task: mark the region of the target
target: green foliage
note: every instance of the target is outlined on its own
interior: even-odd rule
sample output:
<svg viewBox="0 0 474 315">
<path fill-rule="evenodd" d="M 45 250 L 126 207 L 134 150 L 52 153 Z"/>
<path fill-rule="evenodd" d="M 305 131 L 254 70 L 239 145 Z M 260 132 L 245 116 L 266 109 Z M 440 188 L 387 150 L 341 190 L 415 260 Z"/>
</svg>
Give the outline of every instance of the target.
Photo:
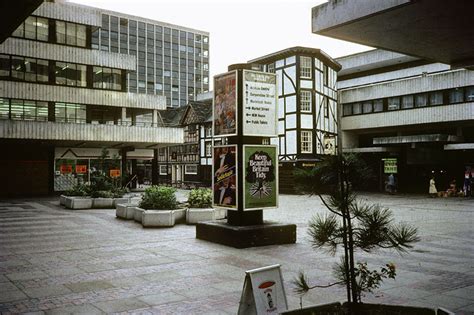
<svg viewBox="0 0 474 315">
<path fill-rule="evenodd" d="M 83 184 L 75 184 L 72 189 L 65 191 L 64 194 L 66 196 L 87 196 L 90 194 L 90 190 L 88 186 Z"/>
<path fill-rule="evenodd" d="M 394 264 L 388 264 L 379 270 L 369 270 L 366 262 L 356 262 L 354 256 L 357 249 L 367 252 L 371 252 L 381 248 L 388 248 L 403 252 L 412 247 L 415 242 L 419 241 L 416 228 L 404 223 L 394 224 L 392 211 L 379 205 L 370 205 L 358 203 L 352 187 L 362 187 L 361 183 L 367 182 L 372 176 L 366 165 L 354 154 L 326 158 L 318 167 L 311 170 L 299 170 L 295 175 L 300 185 L 304 185 L 306 192 L 318 195 L 331 214 L 324 216 L 315 216 L 309 223 L 308 231 L 313 248 L 322 248 L 334 255 L 340 245 L 345 250 L 340 262 L 333 269 L 335 278 L 340 281 L 334 284 L 345 283 L 348 293 L 348 302 L 360 302 L 363 292 L 372 292 L 379 287 L 383 280 L 389 278 L 394 279 L 396 274 Z M 309 286 L 305 276 L 302 272 L 293 282 L 295 286 L 295 292 L 301 295 L 313 288 L 331 286 Z M 321 196 L 324 191 L 329 196 Z"/>
<path fill-rule="evenodd" d="M 144 209 L 167 210 L 171 210 L 176 209 L 178 204 L 175 195 L 176 189 L 171 187 L 159 186 L 151 186 L 145 190 L 145 191 L 139 206 Z"/>
<path fill-rule="evenodd" d="M 113 198 L 114 196 L 112 192 L 111 191 L 103 190 L 96 190 L 91 192 L 91 197 L 94 198 Z"/>
<path fill-rule="evenodd" d="M 197 188 L 199 189 L 194 189 L 190 191 L 188 199 L 189 206 L 193 208 L 208 208 L 212 206 L 212 193 L 211 189 L 205 188 Z"/>
<path fill-rule="evenodd" d="M 113 196 L 113 198 L 120 198 L 124 196 L 128 191 L 128 189 L 124 187 L 116 187 L 112 188 L 111 192 Z"/>
</svg>

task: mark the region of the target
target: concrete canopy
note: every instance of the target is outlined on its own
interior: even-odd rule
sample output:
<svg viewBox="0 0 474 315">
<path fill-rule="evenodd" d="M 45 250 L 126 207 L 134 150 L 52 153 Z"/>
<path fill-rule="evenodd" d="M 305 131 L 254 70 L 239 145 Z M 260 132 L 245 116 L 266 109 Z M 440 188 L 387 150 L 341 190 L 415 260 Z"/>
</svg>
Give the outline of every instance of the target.
<svg viewBox="0 0 474 315">
<path fill-rule="evenodd" d="M 454 1 L 442 0 L 366 0 L 362 1 L 350 0 L 331 0 L 312 9 L 312 32 L 317 34 L 357 43 L 448 64 L 454 67 L 461 67 L 474 69 L 474 29 L 473 24 L 474 0 L 458 0 Z"/>
</svg>

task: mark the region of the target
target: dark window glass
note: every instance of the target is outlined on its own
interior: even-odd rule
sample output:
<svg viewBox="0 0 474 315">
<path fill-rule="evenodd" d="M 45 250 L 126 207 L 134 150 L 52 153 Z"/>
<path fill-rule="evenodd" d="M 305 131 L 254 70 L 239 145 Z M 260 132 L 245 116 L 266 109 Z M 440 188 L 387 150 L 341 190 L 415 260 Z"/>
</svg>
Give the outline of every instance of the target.
<svg viewBox="0 0 474 315">
<path fill-rule="evenodd" d="M 24 37 L 28 39 L 36 39 L 36 17 L 29 16 L 25 21 L 25 33 Z"/>
<path fill-rule="evenodd" d="M 56 84 L 62 85 L 66 85 L 67 73 L 67 64 L 62 62 L 56 62 L 56 68 L 55 72 L 56 80 Z"/>
<path fill-rule="evenodd" d="M 362 107 L 361 103 L 354 103 L 353 105 L 352 114 L 354 115 L 361 114 L 362 112 Z"/>
<path fill-rule="evenodd" d="M 24 58 L 20 57 L 16 57 L 14 56 L 12 57 L 11 66 L 11 72 L 12 78 L 22 80 L 24 80 L 25 70 L 25 62 Z"/>
<path fill-rule="evenodd" d="M 419 95 L 415 95 L 415 106 L 418 107 L 424 107 L 428 105 L 428 95 L 426 94 L 417 94 Z"/>
<path fill-rule="evenodd" d="M 36 59 L 29 58 L 25 58 L 25 63 L 24 61 L 25 67 L 25 81 L 34 82 L 36 82 Z"/>
<path fill-rule="evenodd" d="M 77 36 L 77 46 L 81 47 L 85 47 L 86 45 L 86 26 L 84 25 L 78 25 L 76 26 Z"/>
<path fill-rule="evenodd" d="M 474 86 L 469 86 L 471 87 L 466 87 L 465 90 L 465 98 L 467 102 L 471 102 L 474 101 Z"/>
<path fill-rule="evenodd" d="M 48 19 L 44 18 L 39 18 L 38 16 L 36 23 L 36 31 L 37 39 L 41 41 L 48 41 L 48 32 L 49 34 L 48 27 L 49 27 L 48 23 Z"/>
<path fill-rule="evenodd" d="M 58 122 L 66 122 L 66 104 L 64 103 L 55 103 L 55 121 Z"/>
<path fill-rule="evenodd" d="M 0 119 L 9 119 L 10 115 L 10 110 L 9 99 L 4 98 L 0 98 Z"/>
<path fill-rule="evenodd" d="M 25 120 L 36 120 L 36 106 L 35 101 L 26 100 L 24 101 L 23 110 L 24 113 L 23 118 Z"/>
<path fill-rule="evenodd" d="M 402 101 L 401 108 L 404 109 L 409 108 L 413 108 L 414 106 L 414 102 L 413 95 L 407 95 L 402 97 Z"/>
<path fill-rule="evenodd" d="M 11 69 L 10 62 L 10 57 L 11 56 L 7 55 L 0 54 L 0 77 L 9 77 L 10 73 L 10 67 Z"/>
<path fill-rule="evenodd" d="M 442 105 L 443 103 L 443 93 L 441 92 L 431 92 L 429 95 L 430 105 Z"/>
<path fill-rule="evenodd" d="M 388 105 L 387 109 L 390 110 L 395 110 L 400 109 L 400 97 L 391 97 L 393 98 L 388 98 Z"/>
<path fill-rule="evenodd" d="M 377 99 L 379 100 L 374 100 L 373 103 L 373 111 L 376 112 L 382 112 L 383 110 L 383 99 Z"/>
<path fill-rule="evenodd" d="M 47 102 L 43 102 L 37 101 L 36 104 L 36 120 L 39 121 L 47 121 L 48 119 L 48 104 Z"/>
<path fill-rule="evenodd" d="M 464 90 L 461 88 L 457 88 L 449 91 L 449 103 L 459 103 L 464 101 Z"/>
<path fill-rule="evenodd" d="M 370 102 L 364 102 L 363 105 L 363 113 L 371 113 L 372 111 L 372 102 L 368 101 Z"/>
</svg>

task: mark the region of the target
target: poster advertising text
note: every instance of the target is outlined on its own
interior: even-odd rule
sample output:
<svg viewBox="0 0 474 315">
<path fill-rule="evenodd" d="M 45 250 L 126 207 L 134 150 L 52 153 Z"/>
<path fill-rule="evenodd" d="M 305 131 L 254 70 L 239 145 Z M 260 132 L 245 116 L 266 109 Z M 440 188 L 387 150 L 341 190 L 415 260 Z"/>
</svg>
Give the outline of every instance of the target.
<svg viewBox="0 0 474 315">
<path fill-rule="evenodd" d="M 227 146 L 215 146 L 213 149 L 213 206 L 229 209 L 237 209 L 237 153 L 236 155 L 237 145 L 229 145 Z"/>
<path fill-rule="evenodd" d="M 214 77 L 214 104 L 213 113 L 214 135 L 217 136 L 223 136 L 236 135 L 237 133 L 237 79 L 237 74 L 235 71 Z"/>
<path fill-rule="evenodd" d="M 277 136 L 277 107 L 278 101 L 277 96 L 276 75 L 272 73 L 267 73 L 245 70 L 243 74 L 243 131 L 244 135 L 253 136 L 266 136 L 273 137 Z"/>
<path fill-rule="evenodd" d="M 278 171 L 277 146 L 245 145 L 244 148 L 244 188 L 244 210 L 251 210 L 267 208 L 274 208 L 278 206 Z"/>
</svg>

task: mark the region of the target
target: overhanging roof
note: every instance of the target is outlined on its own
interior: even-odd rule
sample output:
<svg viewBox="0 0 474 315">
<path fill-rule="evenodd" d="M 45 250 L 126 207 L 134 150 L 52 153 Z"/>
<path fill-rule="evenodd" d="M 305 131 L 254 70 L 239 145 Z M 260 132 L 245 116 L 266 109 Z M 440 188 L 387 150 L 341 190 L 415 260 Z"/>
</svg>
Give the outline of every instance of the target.
<svg viewBox="0 0 474 315">
<path fill-rule="evenodd" d="M 39 7 L 43 0 L 22 0 L 18 1 L 0 1 L 0 44 L 4 42 L 27 17 L 34 11 Z"/>
<path fill-rule="evenodd" d="M 463 138 L 455 135 L 441 134 L 426 134 L 422 135 L 411 135 L 405 136 L 383 137 L 378 137 L 373 139 L 373 144 L 376 145 L 405 144 L 414 143 L 441 142 L 459 142 L 463 140 Z"/>
<path fill-rule="evenodd" d="M 418 57 L 448 64 L 454 67 L 474 67 L 474 30 L 473 23 L 474 1 L 470 0 L 458 0 L 454 1 L 440 0 L 366 0 L 362 1 L 352 0 L 331 0 L 312 9 L 312 32 L 318 34 Z"/>
</svg>

